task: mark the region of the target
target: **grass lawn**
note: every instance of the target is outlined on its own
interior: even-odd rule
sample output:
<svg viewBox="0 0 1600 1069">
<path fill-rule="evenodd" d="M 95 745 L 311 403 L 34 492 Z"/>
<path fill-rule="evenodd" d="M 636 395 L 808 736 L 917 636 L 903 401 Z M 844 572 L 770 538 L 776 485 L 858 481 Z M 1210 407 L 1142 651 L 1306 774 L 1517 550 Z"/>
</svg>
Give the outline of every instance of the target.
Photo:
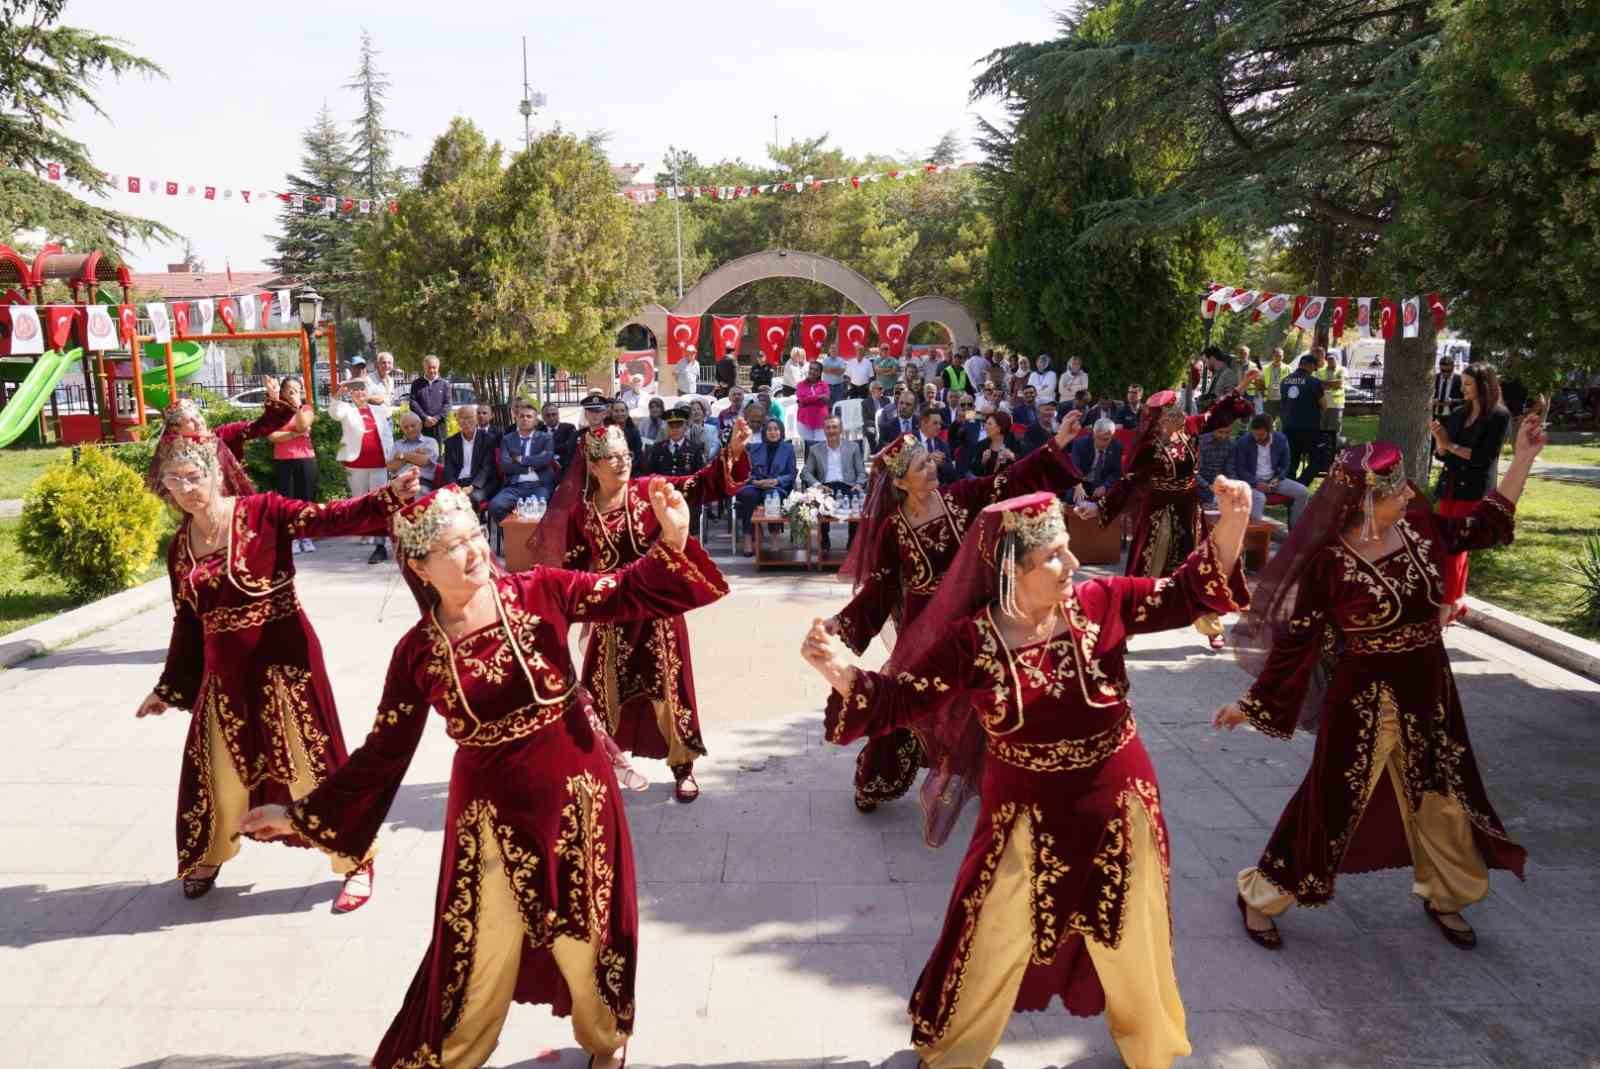
<svg viewBox="0 0 1600 1069">
<path fill-rule="evenodd" d="M 54 446 L 15 448 L 0 450 L 0 499 L 21 499 L 28 486 L 54 461 L 70 454 L 72 447 Z"/>
<path fill-rule="evenodd" d="M 1530 478 L 1517 506 L 1515 544 L 1472 555 L 1468 586 L 1469 594 L 1588 639 L 1600 640 L 1600 622 L 1579 620 L 1576 607 L 1579 594 L 1572 566 L 1582 548 L 1582 538 L 1600 531 L 1600 488 Z"/>
<path fill-rule="evenodd" d="M 1600 467 L 1600 435 L 1594 432 L 1549 430 L 1549 442 L 1540 454 L 1539 461 L 1551 465 Z M 1509 434 L 1501 455 L 1508 461 L 1512 456 L 1514 449 L 1514 438 Z"/>
<path fill-rule="evenodd" d="M 53 577 L 30 578 L 26 574 L 26 561 L 16 544 L 20 518 L 0 518 L 0 637 L 52 616 L 79 606 L 84 602 L 69 595 L 62 584 Z M 165 575 L 166 541 L 169 536 L 165 536 L 153 561 L 139 581 L 143 582 Z"/>
</svg>

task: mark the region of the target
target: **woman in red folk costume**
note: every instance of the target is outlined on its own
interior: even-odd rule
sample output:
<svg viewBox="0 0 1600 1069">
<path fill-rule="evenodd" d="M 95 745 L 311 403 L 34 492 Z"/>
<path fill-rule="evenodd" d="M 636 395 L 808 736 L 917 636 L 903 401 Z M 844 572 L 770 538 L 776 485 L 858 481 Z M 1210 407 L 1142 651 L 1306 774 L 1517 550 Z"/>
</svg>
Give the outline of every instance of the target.
<svg viewBox="0 0 1600 1069">
<path fill-rule="evenodd" d="M 1099 502 L 1086 501 L 1075 507 L 1080 518 L 1098 518 L 1102 526 L 1112 523 L 1132 500 L 1138 507 L 1124 574 L 1156 579 L 1171 574 L 1206 537 L 1207 523 L 1197 489 L 1199 459 L 1196 442 L 1199 436 L 1254 414 L 1253 403 L 1245 393 L 1260 376 L 1259 370 L 1250 370 L 1235 389 L 1217 399 L 1204 416 L 1185 416 L 1176 393 L 1168 389 L 1150 397 L 1124 473 Z M 1224 648 L 1221 621 L 1207 616 L 1196 622 L 1196 629 L 1207 636 L 1213 649 Z"/>
<path fill-rule="evenodd" d="M 180 438 L 198 442 L 219 443 L 225 447 L 214 451 L 221 486 L 230 496 L 241 497 L 257 492 L 241 463 L 245 441 L 262 438 L 286 425 L 295 415 L 294 409 L 277 398 L 276 381 L 269 379 L 269 397 L 261 415 L 252 421 L 238 421 L 222 425 L 214 430 L 209 428 L 198 404 L 190 398 L 181 398 L 163 411 L 163 429 L 157 447 L 170 449 Z M 152 464 L 146 479 L 147 490 L 163 497 L 159 465 Z"/>
<path fill-rule="evenodd" d="M 1231 728 L 1247 721 L 1265 733 L 1288 739 L 1298 723 L 1319 732 L 1311 768 L 1283 813 L 1258 863 L 1238 875 L 1238 904 L 1250 939 L 1273 950 L 1282 944 L 1273 918 L 1295 904 L 1320 905 L 1332 900 L 1337 874 L 1412 865 L 1414 893 L 1448 941 L 1465 948 L 1475 945 L 1475 934 L 1458 913 L 1487 895 L 1490 867 L 1522 874 L 1526 852 L 1508 838 L 1482 784 L 1441 633 L 1445 570 L 1451 554 L 1511 543 L 1515 503 L 1544 440 L 1537 413 L 1523 420 L 1513 461 L 1498 487 L 1464 519 L 1436 515 L 1406 478 L 1399 449 L 1385 442 L 1346 449 L 1296 524 L 1293 533 L 1262 573 L 1251 610 L 1233 631 L 1240 664 L 1257 678 L 1246 697 L 1217 711 L 1216 725 Z"/>
<path fill-rule="evenodd" d="M 168 548 L 175 616 L 165 666 L 158 685 L 140 704 L 136 716 L 157 715 L 174 706 L 192 710 L 179 785 L 177 825 L 178 871 L 186 898 L 197 898 L 211 891 L 221 866 L 239 851 L 237 823 L 249 806 L 304 796 L 346 760 L 346 749 L 319 642 L 295 592 L 294 541 L 383 530 L 388 516 L 417 488 L 414 478 L 359 499 L 320 504 L 288 500 L 272 493 L 239 496 L 222 480 L 220 458 L 230 455 L 216 440 L 164 434 L 151 465 L 163 498 L 186 514 Z M 362 905 L 372 893 L 372 863 L 365 854 L 336 863 L 335 871 L 347 876 L 334 912 L 347 912 Z"/>
<path fill-rule="evenodd" d="M 1057 995 L 1073 1015 L 1106 1014 L 1121 1057 L 1133 1069 L 1163 1069 L 1190 1050 L 1172 956 L 1166 832 L 1155 771 L 1134 727 L 1125 664 L 1128 637 L 1188 625 L 1201 614 L 1232 612 L 1248 599 L 1236 562 L 1251 503 L 1247 486 L 1220 477 L 1214 485 L 1223 513 L 1217 528 L 1168 579 L 1110 578 L 1077 583 L 1061 503 L 1047 492 L 1012 499 L 984 508 L 925 615 L 941 624 L 905 631 L 881 674 L 849 665 L 842 642 L 816 621 L 802 654 L 832 685 L 825 726 L 831 743 L 887 734 L 917 722 L 928 742 L 938 790 L 928 814 L 930 842 L 942 840 L 973 783 L 981 782 L 979 820 L 956 879 L 941 934 L 910 998 L 913 1043 L 928 1069 L 984 1066 L 999 1043 L 1013 1010 L 1044 1010 Z"/>
<path fill-rule="evenodd" d="M 914 436 L 904 435 L 888 443 L 873 461 L 873 477 L 863 521 L 840 573 L 854 579 L 854 597 L 827 625 L 858 656 L 887 625 L 903 633 L 919 618 L 940 585 L 977 511 L 1008 495 L 1040 490 L 1066 495 L 1080 480 L 1067 451 L 1081 424 L 1078 412 L 1066 414 L 1053 440 L 996 475 L 968 478 L 940 487 L 935 457 Z M 858 756 L 855 777 L 855 804 L 861 812 L 873 812 L 879 803 L 898 799 L 910 789 L 923 762 L 923 747 L 911 730 L 869 740 Z"/>
<path fill-rule="evenodd" d="M 597 1067 L 620 1067 L 633 1026 L 638 927 L 633 852 L 608 740 L 568 654 L 568 631 L 573 622 L 612 623 L 659 619 L 712 603 L 728 589 L 716 567 L 688 534 L 688 505 L 668 480 L 656 478 L 643 489 L 654 519 L 652 547 L 631 563 L 605 575 L 541 567 L 511 575 L 497 569 L 467 494 L 450 486 L 412 504 L 392 521 L 399 560 L 424 616 L 395 647 L 374 727 L 349 761 L 314 792 L 286 808 L 268 805 L 245 815 L 244 830 L 258 834 L 299 834 L 338 856 L 356 859 L 368 852 L 421 739 L 431 706 L 457 746 L 446 803 L 446 834 L 431 945 L 372 1063 L 380 1069 L 461 1069 L 483 1065 L 495 1049 L 512 1001 L 543 1004 L 571 1019 L 575 1038 Z"/>
<path fill-rule="evenodd" d="M 687 628 L 681 613 L 669 613 L 655 618 L 596 623 L 587 645 L 582 676 L 602 713 L 607 729 L 622 749 L 637 756 L 666 759 L 676 781 L 675 798 L 680 802 L 693 802 L 700 792 L 692 771 L 696 759 L 705 755 L 694 689 Z M 644 556 L 659 537 L 659 525 L 650 508 L 646 478 L 630 480 L 631 458 L 620 428 L 602 427 L 587 432 L 531 541 L 535 562 L 608 574 Z M 750 463 L 745 450 L 751 431 L 743 419 L 736 421 L 726 448 L 697 474 L 666 479 L 693 507 L 731 499 L 750 475 Z"/>
</svg>

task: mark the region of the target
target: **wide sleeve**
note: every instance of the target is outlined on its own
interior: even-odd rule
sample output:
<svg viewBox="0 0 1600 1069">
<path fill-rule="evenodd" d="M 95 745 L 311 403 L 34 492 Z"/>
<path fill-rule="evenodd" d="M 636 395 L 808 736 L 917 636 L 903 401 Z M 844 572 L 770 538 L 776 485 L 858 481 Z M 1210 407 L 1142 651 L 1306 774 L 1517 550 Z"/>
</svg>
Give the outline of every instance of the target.
<svg viewBox="0 0 1600 1069">
<path fill-rule="evenodd" d="M 977 476 L 957 481 L 944 488 L 962 507 L 975 512 L 992 503 L 1013 496 L 1042 491 L 1065 495 L 1081 482 L 1081 476 L 1066 450 L 1060 449 L 1052 438 L 1045 445 L 1022 457 L 993 475 Z"/>
<path fill-rule="evenodd" d="M 1134 456 L 1128 464 L 1124 473 L 1117 479 L 1106 484 L 1106 491 L 1099 503 L 1098 521 L 1103 528 L 1116 519 L 1136 493 L 1140 486 L 1149 479 L 1155 456 L 1154 447 L 1147 443 Z"/>
<path fill-rule="evenodd" d="M 323 503 L 292 501 L 273 494 L 268 494 L 275 512 L 282 515 L 292 538 L 327 538 L 352 535 L 382 534 L 386 531 L 389 516 L 400 509 L 403 503 L 390 483 L 361 497 Z"/>
<path fill-rule="evenodd" d="M 853 597 L 834 617 L 840 637 L 854 654 L 861 655 L 894 614 L 902 599 L 897 537 L 893 524 L 884 524 L 881 537 L 886 544 L 879 547 L 875 556 L 879 567 L 862 580 Z"/>
<path fill-rule="evenodd" d="M 976 625 L 970 619 L 950 630 L 944 640 L 931 647 L 919 662 L 893 674 L 857 669 L 848 695 L 830 691 L 825 714 L 825 739 L 834 744 L 847 744 L 864 737 L 881 737 L 935 714 L 969 689 L 977 650 Z"/>
<path fill-rule="evenodd" d="M 1292 736 L 1316 665 L 1319 659 L 1335 591 L 1336 573 L 1331 553 L 1323 551 L 1300 579 L 1293 609 L 1287 625 L 1277 637 L 1255 682 L 1238 704 L 1251 723 L 1265 734 L 1287 739 Z"/>
<path fill-rule="evenodd" d="M 262 438 L 273 432 L 284 428 L 296 416 L 296 408 L 281 400 L 267 402 L 261 414 L 253 420 L 231 422 L 215 428 L 212 433 L 238 459 L 243 459 L 243 449 L 246 441 Z"/>
<path fill-rule="evenodd" d="M 1254 413 L 1254 404 L 1236 387 L 1217 398 L 1204 415 L 1186 417 L 1186 429 L 1191 435 L 1206 434 L 1219 428 L 1228 426 L 1239 420 L 1250 418 Z"/>
<path fill-rule="evenodd" d="M 181 597 L 177 572 L 171 561 L 180 541 L 174 537 L 169 547 L 169 566 L 174 612 L 168 651 L 161 676 L 154 689 L 154 694 L 170 705 L 180 708 L 192 708 L 197 698 L 204 667 L 204 639 L 202 625 L 194 607 Z"/>
<path fill-rule="evenodd" d="M 287 807 L 288 818 L 297 832 L 312 845 L 357 863 L 366 859 L 420 741 L 428 714 L 428 695 L 418 679 L 431 652 L 419 631 L 413 630 L 394 648 L 376 718 L 363 744 L 315 790 Z"/>
<path fill-rule="evenodd" d="M 1514 536 L 1515 504 L 1496 491 L 1492 491 L 1478 502 L 1470 514 L 1462 518 L 1452 518 L 1433 513 L 1433 523 L 1439 540 L 1448 553 L 1459 553 L 1512 544 Z"/>
<path fill-rule="evenodd" d="M 536 582 L 561 606 L 568 620 L 586 622 L 636 622 L 674 616 L 713 603 L 729 592 L 723 575 L 700 544 L 691 537 L 680 552 L 659 539 L 641 558 L 609 574 L 543 568 L 519 575 L 519 582 Z"/>
<path fill-rule="evenodd" d="M 1185 627 L 1208 614 L 1224 615 L 1246 609 L 1250 602 L 1241 562 L 1236 562 L 1232 574 L 1224 576 L 1216 563 L 1214 546 L 1208 537 L 1171 576 L 1156 579 L 1118 576 L 1091 580 L 1076 587 L 1086 613 L 1100 624 L 1099 648 L 1108 650 L 1130 636 Z"/>
<path fill-rule="evenodd" d="M 736 460 L 725 450 L 695 473 L 687 476 L 666 477 L 683 495 L 690 507 L 730 499 L 751 478 L 751 464 L 748 448 Z"/>
</svg>

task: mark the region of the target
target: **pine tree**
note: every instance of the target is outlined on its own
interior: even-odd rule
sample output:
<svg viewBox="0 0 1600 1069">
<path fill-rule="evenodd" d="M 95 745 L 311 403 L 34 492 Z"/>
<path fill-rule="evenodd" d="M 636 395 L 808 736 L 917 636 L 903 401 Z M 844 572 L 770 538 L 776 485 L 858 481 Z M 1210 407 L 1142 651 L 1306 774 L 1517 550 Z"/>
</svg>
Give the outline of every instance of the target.
<svg viewBox="0 0 1600 1069">
<path fill-rule="evenodd" d="M 74 107 L 105 115 L 90 90 L 95 77 L 106 72 L 118 77 L 130 73 L 162 75 L 157 64 L 124 50 L 118 40 L 71 26 L 56 26 L 65 0 L 0 0 L 0 129 L 0 201 L 7 209 L 0 217 L 0 242 L 17 245 L 16 234 L 40 234 L 76 249 L 98 248 L 109 251 L 131 241 L 178 236 L 162 224 L 87 204 L 61 186 L 37 176 L 51 164 L 59 164 L 64 178 L 93 193 L 105 193 L 110 179 L 93 164 L 86 146 L 64 134 L 62 128 Z"/>
<path fill-rule="evenodd" d="M 387 94 L 391 84 L 386 74 L 377 68 L 376 59 L 380 54 L 373 46 L 371 34 L 363 29 L 359 66 L 352 82 L 346 84 L 345 88 L 355 90 L 360 98 L 360 113 L 354 122 L 351 161 L 363 197 L 386 201 L 398 191 L 398 176 L 393 165 L 392 141 L 404 135 L 399 131 L 385 127 L 383 123 Z"/>
<path fill-rule="evenodd" d="M 278 216 L 283 232 L 273 238 L 278 257 L 268 260 L 274 269 L 313 285 L 332 306 L 334 318 L 341 318 L 344 310 L 338 306 L 353 301 L 359 290 L 355 275 L 355 248 L 359 221 L 338 210 L 327 212 L 324 198 L 331 194 L 339 198 L 360 196 L 351 149 L 326 104 L 303 136 L 303 151 L 300 172 L 286 176 L 286 191 L 319 198 L 318 204 L 308 201 L 301 207 L 286 203 Z"/>
</svg>

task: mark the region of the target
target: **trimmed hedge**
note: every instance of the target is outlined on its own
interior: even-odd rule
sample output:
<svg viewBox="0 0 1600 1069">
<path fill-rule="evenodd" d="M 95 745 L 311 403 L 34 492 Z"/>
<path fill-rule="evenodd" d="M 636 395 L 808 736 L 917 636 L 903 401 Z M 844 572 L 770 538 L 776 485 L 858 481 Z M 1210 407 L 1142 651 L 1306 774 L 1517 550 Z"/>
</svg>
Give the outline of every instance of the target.
<svg viewBox="0 0 1600 1069">
<path fill-rule="evenodd" d="M 30 575 L 58 577 L 74 597 L 88 599 L 119 591 L 133 585 L 150 567 L 167 526 L 161 501 L 145 491 L 143 475 L 105 450 L 86 449 L 53 464 L 27 489 L 18 532 L 18 546 L 28 562 Z"/>
</svg>

